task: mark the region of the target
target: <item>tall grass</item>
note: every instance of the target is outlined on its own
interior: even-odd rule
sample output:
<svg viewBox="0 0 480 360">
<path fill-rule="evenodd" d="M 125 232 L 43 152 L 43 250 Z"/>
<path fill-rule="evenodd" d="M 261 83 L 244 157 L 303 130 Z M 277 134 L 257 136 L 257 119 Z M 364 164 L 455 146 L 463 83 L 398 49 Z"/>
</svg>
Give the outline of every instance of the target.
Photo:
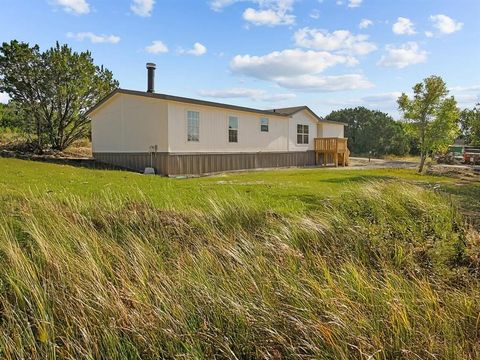
<svg viewBox="0 0 480 360">
<path fill-rule="evenodd" d="M 137 201 L 112 196 L 99 203 L 72 197 L 60 202 L 49 197 L 30 194 L 8 198 L 0 207 L 0 357 L 8 359 L 97 359 L 222 358 L 365 359 L 418 358 L 473 359 L 480 357 L 480 299 L 479 270 L 480 248 L 478 236 L 467 228 L 455 207 L 446 197 L 416 186 L 398 183 L 376 182 L 361 188 L 353 187 L 338 198 L 324 201 L 306 215 L 280 215 L 239 198 L 234 203 L 220 200 L 212 201 L 208 211 L 159 210 L 147 200 Z"/>
</svg>

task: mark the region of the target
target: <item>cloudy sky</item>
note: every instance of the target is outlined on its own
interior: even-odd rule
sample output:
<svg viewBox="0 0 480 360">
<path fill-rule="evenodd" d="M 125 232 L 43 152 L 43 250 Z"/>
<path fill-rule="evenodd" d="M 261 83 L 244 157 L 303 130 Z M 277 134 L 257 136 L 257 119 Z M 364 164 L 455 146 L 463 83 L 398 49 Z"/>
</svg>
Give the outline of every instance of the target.
<svg viewBox="0 0 480 360">
<path fill-rule="evenodd" d="M 388 112 L 397 118 L 395 99 L 402 92 L 408 92 L 415 83 L 432 74 L 442 76 L 462 107 L 471 107 L 480 100 L 480 0 L 111 0 L 0 0 L 0 41 L 18 40 L 39 44 L 43 50 L 58 41 L 69 44 L 76 50 L 91 50 L 97 64 L 102 64 L 113 71 L 122 88 L 146 90 L 145 62 L 155 62 L 157 66 L 156 88 L 158 92 L 261 108 L 273 108 L 307 104 L 321 115 L 340 108 L 361 105 Z M 0 94 L 0 101 L 6 101 L 6 94 Z"/>
</svg>

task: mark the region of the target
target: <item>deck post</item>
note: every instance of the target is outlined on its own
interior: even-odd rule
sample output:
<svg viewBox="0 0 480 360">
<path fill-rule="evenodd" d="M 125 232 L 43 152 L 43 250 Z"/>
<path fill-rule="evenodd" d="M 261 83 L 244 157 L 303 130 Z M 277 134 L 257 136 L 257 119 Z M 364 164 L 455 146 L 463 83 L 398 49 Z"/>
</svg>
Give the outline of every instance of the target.
<svg viewBox="0 0 480 360">
<path fill-rule="evenodd" d="M 329 138 L 316 138 L 314 144 L 314 150 L 316 154 L 316 165 L 320 165 L 320 160 L 322 160 L 322 166 L 327 166 L 332 160 L 335 164 L 335 168 L 339 166 L 339 160 L 342 166 L 347 166 L 348 162 L 348 155 L 347 138 L 341 138 L 331 137 Z"/>
</svg>

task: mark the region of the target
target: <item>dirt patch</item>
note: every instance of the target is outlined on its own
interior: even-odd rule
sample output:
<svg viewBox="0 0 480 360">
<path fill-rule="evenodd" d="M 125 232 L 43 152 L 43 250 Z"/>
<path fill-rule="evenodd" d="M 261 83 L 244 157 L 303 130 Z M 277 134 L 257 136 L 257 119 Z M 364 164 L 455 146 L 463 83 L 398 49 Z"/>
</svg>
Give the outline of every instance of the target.
<svg viewBox="0 0 480 360">
<path fill-rule="evenodd" d="M 458 179 L 457 185 L 461 186 L 462 185 L 469 184 L 473 182 L 480 182 L 480 172 L 473 166 L 438 165 L 434 165 L 427 169 L 427 174 L 432 175 L 445 176 L 452 177 Z"/>
</svg>

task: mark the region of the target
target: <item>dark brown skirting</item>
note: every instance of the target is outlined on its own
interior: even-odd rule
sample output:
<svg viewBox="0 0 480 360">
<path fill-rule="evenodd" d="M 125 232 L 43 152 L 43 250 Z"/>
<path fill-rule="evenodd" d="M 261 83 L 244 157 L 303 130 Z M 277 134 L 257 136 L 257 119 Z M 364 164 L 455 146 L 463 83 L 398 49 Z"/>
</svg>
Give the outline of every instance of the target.
<svg viewBox="0 0 480 360">
<path fill-rule="evenodd" d="M 152 162 L 157 174 L 166 175 L 194 175 L 246 169 L 270 168 L 279 167 L 294 167 L 311 166 L 315 165 L 315 155 L 314 151 L 305 151 L 303 152 L 269 152 L 247 153 L 156 153 L 153 157 Z M 143 172 L 144 168 L 150 166 L 150 154 L 146 153 L 94 153 L 93 155 L 96 161 L 122 167 L 130 170 Z"/>
</svg>

